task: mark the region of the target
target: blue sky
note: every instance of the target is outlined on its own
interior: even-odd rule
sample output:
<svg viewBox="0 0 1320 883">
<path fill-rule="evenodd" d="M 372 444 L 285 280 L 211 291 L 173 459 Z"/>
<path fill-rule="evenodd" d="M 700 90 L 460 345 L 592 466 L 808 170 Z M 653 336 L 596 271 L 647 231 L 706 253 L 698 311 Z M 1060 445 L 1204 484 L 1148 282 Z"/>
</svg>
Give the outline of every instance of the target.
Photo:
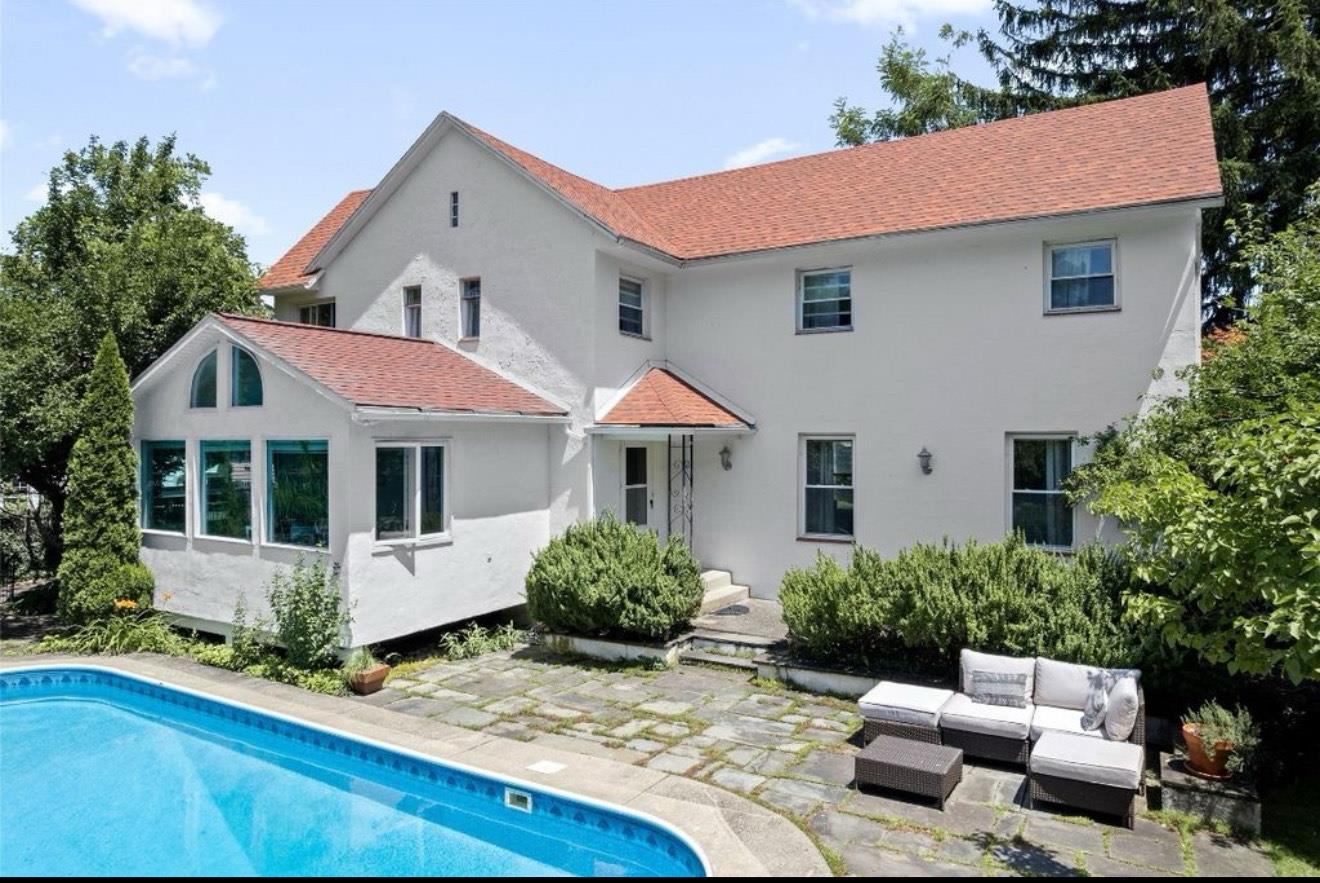
<svg viewBox="0 0 1320 883">
<path fill-rule="evenodd" d="M 0 227 L 6 233 L 41 202 L 46 174 L 64 149 L 80 147 L 93 132 L 105 141 L 177 133 L 181 148 L 205 158 L 214 169 L 203 196 L 208 210 L 246 235 L 252 259 L 268 265 L 349 189 L 373 186 L 438 111 L 447 110 L 549 161 L 611 187 L 644 183 L 832 148 L 827 118 L 838 95 L 871 107 L 879 100 L 873 64 L 892 27 L 903 25 L 914 42 L 944 53 L 935 33 L 943 21 L 970 28 L 993 23 L 988 0 L 666 0 L 662 2 L 424 2 L 420 0 L 6 0 L 0 6 Z M 986 68 L 968 49 L 954 56 L 959 72 L 983 80 Z"/>
</svg>

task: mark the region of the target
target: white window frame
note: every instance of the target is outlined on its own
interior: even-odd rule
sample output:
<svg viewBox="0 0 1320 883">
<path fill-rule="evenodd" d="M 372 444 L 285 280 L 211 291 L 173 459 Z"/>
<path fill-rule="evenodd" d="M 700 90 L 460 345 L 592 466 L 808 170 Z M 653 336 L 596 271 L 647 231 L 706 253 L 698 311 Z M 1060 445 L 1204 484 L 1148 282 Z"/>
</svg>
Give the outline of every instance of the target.
<svg viewBox="0 0 1320 883">
<path fill-rule="evenodd" d="M 337 309 L 335 299 L 331 298 L 300 305 L 297 307 L 298 311 L 298 323 L 313 327 L 320 327 L 333 328 L 337 327 Z M 330 307 L 332 321 L 330 325 L 322 325 L 318 322 L 306 322 L 304 319 L 304 311 L 311 310 L 319 310 Z"/>
<path fill-rule="evenodd" d="M 459 306 L 460 340 L 479 340 L 481 335 L 481 306 L 484 295 L 481 277 L 477 276 L 472 276 L 459 279 Z M 477 313 L 477 334 L 469 334 L 467 310 L 468 301 L 475 301 Z M 468 297 L 469 284 L 474 282 L 478 285 L 478 294 L 474 297 Z"/>
<path fill-rule="evenodd" d="M 412 339 L 421 339 L 423 334 L 422 326 L 423 316 L 423 304 L 422 287 L 418 285 L 404 285 L 401 292 L 402 315 L 402 336 Z M 415 313 L 417 334 L 410 334 L 410 315 Z M 417 304 L 409 304 L 409 293 L 415 291 L 417 295 Z"/>
<path fill-rule="evenodd" d="M 852 289 L 852 266 L 847 266 L 799 269 L 796 274 L 795 312 L 796 316 L 796 333 L 807 334 L 849 332 L 854 330 L 856 319 L 855 305 L 856 301 Z M 849 284 L 850 324 L 829 327 L 807 328 L 804 324 L 805 282 L 809 276 L 848 272 Z"/>
<path fill-rule="evenodd" d="M 620 274 L 616 300 L 616 326 L 619 333 L 624 336 L 646 340 L 650 340 L 650 305 L 649 286 L 644 279 L 627 274 Z M 624 282 L 632 283 L 638 286 L 640 298 L 641 324 L 641 332 L 635 332 L 624 330 L 622 326 L 624 308 L 633 309 L 639 309 L 629 304 L 625 305 L 622 299 L 623 295 L 622 286 Z"/>
<path fill-rule="evenodd" d="M 1029 493 L 1045 495 L 1062 495 L 1062 491 L 1033 490 L 1029 489 L 1018 490 L 1015 486 L 1015 442 L 1020 441 L 1069 441 L 1070 467 L 1069 474 L 1078 467 L 1079 444 L 1077 434 L 1070 432 L 1016 432 L 1007 434 L 1006 464 L 1005 534 L 1015 531 L 1013 520 L 1013 498 L 1015 493 Z M 1072 545 L 1028 544 L 1035 548 L 1057 552 L 1073 552 L 1077 547 L 1078 536 L 1077 525 L 1077 507 L 1069 505 L 1072 541 Z"/>
<path fill-rule="evenodd" d="M 375 548 L 385 548 L 397 546 L 442 544 L 452 542 L 452 497 L 450 489 L 452 468 L 452 446 L 447 438 L 433 439 L 377 440 L 372 449 L 372 489 L 373 498 L 372 519 L 372 535 Z M 413 532 L 411 536 L 386 539 L 376 538 L 377 504 L 375 472 L 376 464 L 376 450 L 382 448 L 395 448 L 412 449 L 415 479 L 413 493 Z M 442 465 L 443 531 L 421 534 L 422 496 L 421 452 L 423 447 L 438 447 L 442 449 Z"/>
<path fill-rule="evenodd" d="M 1121 310 L 1121 301 L 1119 252 L 1117 236 L 1087 240 L 1046 242 L 1044 246 L 1043 257 L 1044 267 L 1043 298 L 1044 314 L 1049 315 L 1062 315 L 1082 313 L 1111 312 Z M 1113 279 L 1113 304 L 1055 308 L 1052 304 L 1053 262 L 1052 257 L 1055 250 L 1076 247 L 1092 247 L 1104 245 L 1110 247 L 1111 261 L 1111 274 L 1091 274 L 1084 276 L 1064 276 L 1059 279 L 1077 279 L 1111 275 Z"/>
<path fill-rule="evenodd" d="M 858 528 L 857 505 L 858 493 L 857 456 L 858 448 L 855 434 L 837 433 L 813 433 L 799 435 L 798 452 L 798 479 L 797 483 L 798 505 L 798 539 L 807 541 L 850 543 L 856 542 Z M 850 489 L 853 493 L 853 534 L 844 534 L 814 533 L 807 530 L 807 492 L 808 488 Z M 852 480 L 850 485 L 807 485 L 807 453 L 808 443 L 814 441 L 847 441 L 852 444 L 853 462 Z"/>
</svg>

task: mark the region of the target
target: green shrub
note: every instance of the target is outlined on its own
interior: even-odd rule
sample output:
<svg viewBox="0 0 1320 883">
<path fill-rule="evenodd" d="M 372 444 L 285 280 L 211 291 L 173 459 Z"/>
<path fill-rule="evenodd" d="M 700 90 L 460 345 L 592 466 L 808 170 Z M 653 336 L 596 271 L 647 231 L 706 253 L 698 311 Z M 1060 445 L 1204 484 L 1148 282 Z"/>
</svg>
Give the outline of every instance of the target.
<svg viewBox="0 0 1320 883">
<path fill-rule="evenodd" d="M 779 596 L 794 647 L 809 657 L 855 665 L 948 668 L 962 647 L 1020 656 L 1038 655 L 1100 665 L 1133 665 L 1141 654 L 1136 632 L 1122 621 L 1120 593 L 1129 583 L 1128 570 L 1121 560 L 1098 546 L 1084 548 L 1070 559 L 1028 546 L 1019 535 L 997 543 L 918 544 L 889 559 L 858 546 L 847 568 L 822 553 L 811 567 L 791 570 L 784 578 Z"/>
<path fill-rule="evenodd" d="M 673 535 L 663 546 L 655 533 L 635 528 L 609 515 L 572 526 L 537 554 L 525 582 L 530 615 L 553 631 L 589 636 L 610 635 L 654 640 L 667 638 L 686 625 L 699 609 L 702 593 L 699 565 L 681 538 Z"/>
<path fill-rule="evenodd" d="M 487 629 L 476 623 L 471 623 L 467 628 L 446 633 L 440 637 L 440 645 L 447 659 L 455 660 L 475 657 L 494 652 L 512 649 L 525 639 L 525 634 L 511 623 L 506 623 L 496 628 Z"/>
<path fill-rule="evenodd" d="M 131 442 L 133 407 L 128 375 L 113 334 L 104 335 L 95 358 L 80 407 L 80 431 L 69 459 L 67 504 L 63 516 L 64 553 L 58 571 L 58 611 L 61 618 L 72 623 L 86 623 L 112 612 L 115 600 L 126 599 L 145 605 L 150 603 L 153 586 L 150 573 L 139 564 L 136 457 Z"/>
<path fill-rule="evenodd" d="M 253 664 L 270 652 L 268 624 L 261 620 L 249 623 L 245 599 L 242 595 L 236 603 L 233 615 L 229 647 L 231 658 L 231 667 L 237 670 Z"/>
<path fill-rule="evenodd" d="M 1248 711 L 1240 706 L 1232 712 L 1215 701 L 1208 701 L 1197 709 L 1183 716 L 1182 724 L 1195 724 L 1199 729 L 1199 735 L 1209 752 L 1219 743 L 1229 743 L 1232 747 L 1224 766 L 1230 774 L 1250 773 L 1254 768 L 1260 743 L 1260 729 Z"/>
<path fill-rule="evenodd" d="M 289 664 L 300 669 L 315 669 L 336 663 L 336 650 L 341 646 L 343 629 L 350 622 L 350 616 L 343 608 L 339 578 L 327 568 L 323 560 L 318 559 L 311 566 L 300 560 L 289 573 L 277 573 L 271 579 L 267 598 L 275 623 L 275 636 L 284 648 Z"/>
<path fill-rule="evenodd" d="M 87 654 L 114 654 L 149 652 L 175 655 L 185 652 L 188 642 L 172 628 L 172 618 L 152 610 L 130 608 L 80 626 L 67 635 L 46 637 L 38 646 L 39 651 Z"/>
</svg>

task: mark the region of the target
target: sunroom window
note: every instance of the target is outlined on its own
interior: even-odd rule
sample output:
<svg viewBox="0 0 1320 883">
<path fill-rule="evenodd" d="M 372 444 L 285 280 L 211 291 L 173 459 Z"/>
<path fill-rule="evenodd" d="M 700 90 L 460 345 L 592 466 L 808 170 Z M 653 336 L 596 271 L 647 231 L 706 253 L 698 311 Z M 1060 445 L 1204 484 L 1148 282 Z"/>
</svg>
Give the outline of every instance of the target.
<svg viewBox="0 0 1320 883">
<path fill-rule="evenodd" d="M 848 330 L 852 328 L 851 269 L 844 268 L 803 272 L 799 274 L 798 299 L 798 331 L 831 331 Z"/>
<path fill-rule="evenodd" d="M 376 450 L 376 538 L 381 541 L 400 540 L 438 536 L 446 533 L 445 490 L 445 446 L 441 444 L 388 443 L 379 445 Z"/>
<path fill-rule="evenodd" d="M 267 441 L 267 486 L 268 540 L 273 543 L 318 547 L 326 547 L 329 541 L 328 458 L 328 443 L 323 440 Z"/>
<path fill-rule="evenodd" d="M 1112 308 L 1116 305 L 1113 240 L 1096 242 L 1050 246 L 1049 251 L 1049 311 L 1065 311 Z"/>
<path fill-rule="evenodd" d="M 186 444 L 182 441 L 143 441 L 142 446 L 141 479 L 142 525 L 144 529 L 182 533 L 186 531 Z"/>
<path fill-rule="evenodd" d="M 853 439 L 846 437 L 809 437 L 803 439 L 803 533 L 808 536 L 851 538 L 854 533 Z"/>
<path fill-rule="evenodd" d="M 236 346 L 231 349 L 231 405 L 236 407 L 259 406 L 263 404 L 263 386 L 259 366 L 254 356 L 246 350 Z"/>
<path fill-rule="evenodd" d="M 209 536 L 251 540 L 251 444 L 247 441 L 202 441 L 200 445 L 201 499 L 201 518 L 200 533 Z"/>
<path fill-rule="evenodd" d="M 1011 527 L 1024 533 L 1027 542 L 1036 545 L 1059 548 L 1071 548 L 1073 544 L 1073 512 L 1064 492 L 1063 482 L 1072 469 L 1072 439 L 1018 437 L 1011 439 L 1012 478 Z"/>
<path fill-rule="evenodd" d="M 217 362 L 217 352 L 213 350 L 204 357 L 198 364 L 193 374 L 190 395 L 190 408 L 215 408 L 217 401 L 216 384 Z"/>
</svg>

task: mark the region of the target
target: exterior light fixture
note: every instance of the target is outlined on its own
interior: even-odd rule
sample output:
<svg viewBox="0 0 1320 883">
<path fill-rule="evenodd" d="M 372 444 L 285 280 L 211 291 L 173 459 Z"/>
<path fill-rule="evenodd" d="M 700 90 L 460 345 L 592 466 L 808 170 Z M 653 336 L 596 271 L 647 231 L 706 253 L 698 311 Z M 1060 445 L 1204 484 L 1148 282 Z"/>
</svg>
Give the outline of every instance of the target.
<svg viewBox="0 0 1320 883">
<path fill-rule="evenodd" d="M 923 446 L 917 457 L 919 461 L 922 473 L 927 475 L 931 474 L 933 470 L 932 463 L 933 455 Z"/>
<path fill-rule="evenodd" d="M 732 453 L 730 447 L 726 444 L 719 452 L 719 457 L 722 468 L 726 471 L 731 470 L 732 466 Z"/>
</svg>

